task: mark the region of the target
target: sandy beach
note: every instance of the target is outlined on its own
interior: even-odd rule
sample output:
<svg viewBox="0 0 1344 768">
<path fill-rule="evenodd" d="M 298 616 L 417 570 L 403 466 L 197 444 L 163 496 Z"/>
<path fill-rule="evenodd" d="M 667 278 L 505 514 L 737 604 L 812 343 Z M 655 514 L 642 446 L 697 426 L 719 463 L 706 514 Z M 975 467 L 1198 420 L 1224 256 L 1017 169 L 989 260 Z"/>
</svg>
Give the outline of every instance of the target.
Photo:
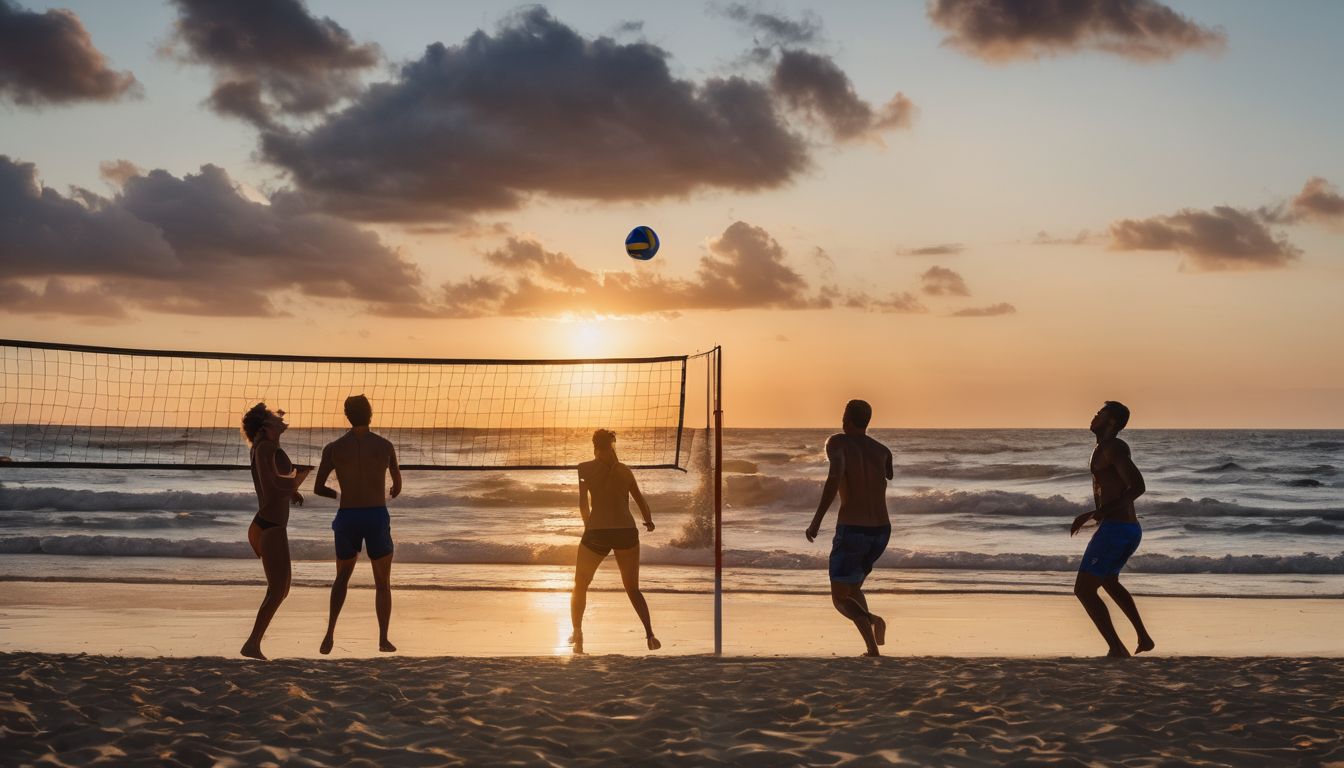
<svg viewBox="0 0 1344 768">
<path fill-rule="evenodd" d="M 0 656 L 0 709 L 4 714 L 6 763 L 28 765 L 417 765 L 486 764 L 573 765 L 687 764 L 706 765 L 993 765 L 1017 763 L 1075 765 L 1344 765 L 1344 661 L 1321 659 L 1146 658 L 1125 665 L 1091 660 L 917 658 L 861 659 L 755 659 L 583 657 L 579 658 L 291 660 L 261 664 L 219 659 L 152 659 L 19 653 Z"/>
</svg>

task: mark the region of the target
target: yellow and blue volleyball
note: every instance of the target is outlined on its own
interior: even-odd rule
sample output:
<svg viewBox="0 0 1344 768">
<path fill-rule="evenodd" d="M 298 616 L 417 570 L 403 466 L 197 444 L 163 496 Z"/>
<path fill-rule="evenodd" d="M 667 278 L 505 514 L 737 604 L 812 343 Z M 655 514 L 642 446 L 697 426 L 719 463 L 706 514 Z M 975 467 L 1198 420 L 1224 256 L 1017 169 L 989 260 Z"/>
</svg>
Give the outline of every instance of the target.
<svg viewBox="0 0 1344 768">
<path fill-rule="evenodd" d="M 638 226 L 630 232 L 625 241 L 627 254 L 632 258 L 640 260 L 651 260 L 659 249 L 659 239 L 655 232 L 648 226 Z"/>
</svg>

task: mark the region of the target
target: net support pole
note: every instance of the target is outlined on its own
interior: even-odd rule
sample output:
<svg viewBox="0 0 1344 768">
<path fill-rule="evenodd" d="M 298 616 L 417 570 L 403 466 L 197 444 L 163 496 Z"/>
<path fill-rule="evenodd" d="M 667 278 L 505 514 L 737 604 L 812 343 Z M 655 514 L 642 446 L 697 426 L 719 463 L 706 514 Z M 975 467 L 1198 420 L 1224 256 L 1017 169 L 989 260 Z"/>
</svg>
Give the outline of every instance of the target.
<svg viewBox="0 0 1344 768">
<path fill-rule="evenodd" d="M 723 422 L 722 399 L 722 347 L 716 347 L 713 359 L 715 362 L 714 369 L 714 517 L 715 565 L 714 610 L 714 653 L 716 657 L 722 656 L 723 627 L 722 606 L 723 561 L 722 526 L 722 426 Z"/>
</svg>

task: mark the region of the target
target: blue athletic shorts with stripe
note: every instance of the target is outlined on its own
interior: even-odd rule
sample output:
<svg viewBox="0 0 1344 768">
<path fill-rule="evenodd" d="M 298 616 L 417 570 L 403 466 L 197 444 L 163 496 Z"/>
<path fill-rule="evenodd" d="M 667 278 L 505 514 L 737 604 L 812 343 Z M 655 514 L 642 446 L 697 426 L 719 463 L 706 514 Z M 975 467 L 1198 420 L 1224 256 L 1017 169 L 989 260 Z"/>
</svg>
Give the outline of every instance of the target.
<svg viewBox="0 0 1344 768">
<path fill-rule="evenodd" d="M 351 508 L 339 509 L 331 526 L 334 532 L 336 555 L 338 559 L 344 560 L 356 557 L 365 543 L 367 546 L 369 559 L 378 559 L 393 553 L 393 544 L 390 529 L 390 514 L 385 506 L 379 507 Z"/>
<path fill-rule="evenodd" d="M 1084 553 L 1079 570 L 1104 579 L 1118 576 L 1121 570 L 1140 545 L 1142 534 L 1141 526 L 1137 523 L 1114 521 L 1103 521 L 1093 535 Z"/>
</svg>

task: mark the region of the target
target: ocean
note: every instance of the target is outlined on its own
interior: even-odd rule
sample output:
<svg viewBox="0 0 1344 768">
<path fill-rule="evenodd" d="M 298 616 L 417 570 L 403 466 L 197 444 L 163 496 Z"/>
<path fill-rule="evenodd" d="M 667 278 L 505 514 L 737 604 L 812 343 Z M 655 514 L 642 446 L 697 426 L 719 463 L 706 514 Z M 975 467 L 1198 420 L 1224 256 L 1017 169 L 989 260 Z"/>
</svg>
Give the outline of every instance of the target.
<svg viewBox="0 0 1344 768">
<path fill-rule="evenodd" d="M 1124 577 L 1135 594 L 1344 598 L 1344 431 L 1252 430 L 1134 430 L 1124 433 L 1149 490 L 1136 504 L 1145 536 Z M 1091 506 L 1088 464 L 1094 440 L 1087 430 L 873 430 L 894 452 L 896 475 L 887 492 L 894 527 L 891 545 L 868 584 L 871 592 L 1068 592 L 1091 526 L 1072 539 L 1067 530 L 1073 517 Z M 0 468 L 0 580 L 36 579 L 181 583 L 264 583 L 244 537 L 256 505 L 247 472 L 54 469 Z M 403 495 L 390 503 L 396 547 L 394 582 L 397 588 L 567 590 L 581 525 L 573 471 L 465 472 L 406 471 Z M 730 429 L 724 431 L 724 588 L 731 592 L 827 593 L 826 563 L 834 506 L 815 544 L 803 538 L 825 478 L 824 429 Z M 705 468 L 704 432 L 688 434 L 691 471 L 646 470 L 636 473 L 654 512 L 657 531 L 642 534 L 643 586 L 648 593 L 712 591 L 711 478 Z M 306 492 L 306 504 L 292 510 L 290 529 L 296 584 L 327 585 L 333 572 L 330 523 L 336 504 Z M 593 588 L 620 589 L 613 563 L 607 563 Z"/>
</svg>

